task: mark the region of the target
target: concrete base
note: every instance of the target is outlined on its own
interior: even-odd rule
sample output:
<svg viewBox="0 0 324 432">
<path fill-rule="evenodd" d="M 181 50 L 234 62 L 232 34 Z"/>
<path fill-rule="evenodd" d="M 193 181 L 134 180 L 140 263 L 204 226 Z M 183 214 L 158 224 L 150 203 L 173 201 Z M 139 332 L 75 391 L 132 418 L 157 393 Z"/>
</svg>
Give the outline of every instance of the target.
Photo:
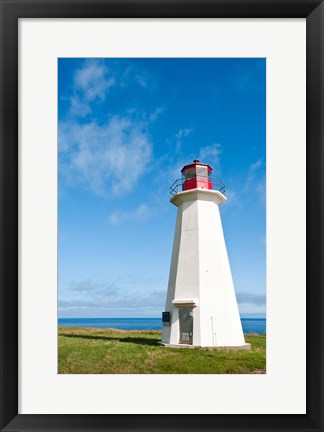
<svg viewBox="0 0 324 432">
<path fill-rule="evenodd" d="M 198 346 L 182 344 L 168 344 L 161 342 L 159 342 L 160 345 L 171 348 L 184 348 L 197 349 L 218 350 L 231 350 L 235 351 L 240 350 L 251 350 L 251 344 L 247 343 L 243 345 L 237 346 Z"/>
</svg>

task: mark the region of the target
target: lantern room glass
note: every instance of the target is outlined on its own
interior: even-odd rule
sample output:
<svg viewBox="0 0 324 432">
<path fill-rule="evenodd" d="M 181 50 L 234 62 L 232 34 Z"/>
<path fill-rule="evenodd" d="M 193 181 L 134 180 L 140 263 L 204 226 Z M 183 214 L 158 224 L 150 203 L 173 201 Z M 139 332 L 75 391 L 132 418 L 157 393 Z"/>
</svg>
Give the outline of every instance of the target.
<svg viewBox="0 0 324 432">
<path fill-rule="evenodd" d="M 198 166 L 197 169 L 197 177 L 203 178 L 207 178 L 207 166 Z"/>
<path fill-rule="evenodd" d="M 186 170 L 185 171 L 185 178 L 188 179 L 195 178 L 196 176 L 196 171 L 194 167 L 193 168 L 189 168 Z"/>
</svg>

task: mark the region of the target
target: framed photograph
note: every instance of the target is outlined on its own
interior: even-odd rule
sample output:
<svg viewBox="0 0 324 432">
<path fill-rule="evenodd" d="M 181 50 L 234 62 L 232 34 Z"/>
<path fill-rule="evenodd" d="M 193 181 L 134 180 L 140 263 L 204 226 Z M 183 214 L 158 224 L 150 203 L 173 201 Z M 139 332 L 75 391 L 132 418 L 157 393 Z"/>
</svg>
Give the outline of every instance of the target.
<svg viewBox="0 0 324 432">
<path fill-rule="evenodd" d="M 266 264 L 265 182 L 266 172 L 266 58 L 127 58 L 58 58 L 58 191 L 58 320 L 59 328 L 58 373 L 65 374 L 261 374 L 266 372 L 265 268 Z M 219 177 L 227 177 L 227 187 Z M 239 198 L 241 192 L 247 196 L 244 201 Z"/>
<path fill-rule="evenodd" d="M 323 2 L 177 2 L 82 2 L 74 1 L 14 2 L 3 0 L 1 8 L 1 430 L 196 430 L 322 430 L 323 362 L 322 210 L 323 182 Z"/>
</svg>

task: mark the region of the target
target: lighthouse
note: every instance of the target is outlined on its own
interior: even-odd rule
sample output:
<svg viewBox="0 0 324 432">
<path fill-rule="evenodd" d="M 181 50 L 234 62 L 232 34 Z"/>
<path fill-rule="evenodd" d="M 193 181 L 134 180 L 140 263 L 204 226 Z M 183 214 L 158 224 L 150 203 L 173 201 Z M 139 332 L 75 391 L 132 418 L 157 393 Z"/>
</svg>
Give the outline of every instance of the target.
<svg viewBox="0 0 324 432">
<path fill-rule="evenodd" d="M 217 178 L 212 177 L 212 166 L 194 160 L 192 164 L 184 166 L 181 171 L 182 177 L 174 182 L 170 189 L 172 195 L 170 202 L 178 208 L 165 309 L 162 315 L 163 330 L 161 343 L 167 346 L 186 347 L 238 348 L 249 349 L 251 345 L 245 343 L 233 282 L 220 216 L 219 206 L 226 201 L 224 184 Z"/>
</svg>

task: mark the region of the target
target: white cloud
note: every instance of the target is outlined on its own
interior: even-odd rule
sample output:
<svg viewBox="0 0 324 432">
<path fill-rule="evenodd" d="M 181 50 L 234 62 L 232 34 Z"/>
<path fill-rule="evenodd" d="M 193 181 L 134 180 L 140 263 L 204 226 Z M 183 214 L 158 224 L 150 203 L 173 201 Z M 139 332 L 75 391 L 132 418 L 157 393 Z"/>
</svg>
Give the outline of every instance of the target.
<svg viewBox="0 0 324 432">
<path fill-rule="evenodd" d="M 149 207 L 145 204 L 140 204 L 137 208 L 129 212 L 121 211 L 115 211 L 109 215 L 109 222 L 113 225 L 117 225 L 129 220 L 140 222 L 143 222 L 147 220 L 151 215 L 151 211 Z"/>
<path fill-rule="evenodd" d="M 236 191 L 232 189 L 228 189 L 226 188 L 226 194 L 227 200 L 226 204 L 225 209 L 229 208 L 230 206 L 234 206 L 239 204 L 238 195 Z M 226 187 L 226 185 L 224 186 Z"/>
<path fill-rule="evenodd" d="M 81 69 L 77 69 L 74 77 L 74 81 L 75 89 L 81 92 L 86 100 L 91 101 L 97 99 L 104 100 L 106 96 L 106 93 L 109 88 L 114 85 L 115 79 L 110 75 L 110 71 L 101 60 L 92 59 L 86 61 Z"/>
<path fill-rule="evenodd" d="M 70 114 L 80 117 L 84 117 L 90 113 L 91 113 L 91 109 L 89 103 L 85 103 L 80 97 L 75 95 L 71 97 L 70 102 Z"/>
<path fill-rule="evenodd" d="M 83 309 L 106 310 L 110 311 L 115 309 L 124 310 L 136 310 L 140 309 L 141 311 L 158 309 L 163 310 L 166 294 L 165 290 L 160 289 L 146 292 L 142 292 L 140 296 L 137 292 L 125 291 L 121 292 L 117 295 L 110 295 L 108 294 L 104 297 L 95 295 L 88 299 L 59 299 L 58 306 L 60 312 L 65 309 Z"/>
<path fill-rule="evenodd" d="M 115 295 L 118 291 L 119 287 L 117 285 L 117 281 L 110 282 L 87 279 L 88 280 L 72 280 L 69 284 L 68 288 L 73 291 L 79 294 L 82 293 L 93 295 L 101 294 L 110 295 Z"/>
<path fill-rule="evenodd" d="M 176 138 L 180 140 L 181 139 L 184 137 L 187 137 L 192 131 L 192 129 L 188 128 L 184 128 L 186 129 L 180 129 L 176 135 Z"/>
<path fill-rule="evenodd" d="M 254 293 L 244 292 L 240 292 L 236 294 L 237 300 L 239 304 L 248 304 L 261 305 L 265 305 L 266 301 L 266 297 L 265 293 Z"/>
<path fill-rule="evenodd" d="M 164 275 L 141 273 L 127 273 L 127 271 L 120 276 L 107 276 L 103 279 L 98 279 L 98 276 L 91 276 L 84 279 L 75 279 L 68 282 L 65 290 L 59 292 L 58 310 L 60 317 L 64 316 L 68 317 L 79 316 L 83 317 L 88 316 L 93 317 L 100 316 L 136 316 L 140 317 L 152 315 L 159 316 L 164 307 L 167 282 L 166 276 Z"/>
<path fill-rule="evenodd" d="M 192 133 L 192 129 L 190 128 L 185 128 L 179 130 L 176 135 L 176 141 L 175 152 L 178 153 L 181 151 L 181 150 L 183 139 L 184 138 L 188 136 Z"/>
<path fill-rule="evenodd" d="M 149 121 L 155 121 L 164 110 L 164 107 L 159 107 L 155 109 L 155 111 L 149 115 Z"/>
<path fill-rule="evenodd" d="M 256 178 L 257 173 L 259 170 L 263 165 L 263 161 L 262 159 L 258 159 L 257 161 L 253 163 L 249 166 L 247 178 L 244 187 L 244 191 L 247 192 L 250 190 L 251 186 L 254 182 Z"/>
<path fill-rule="evenodd" d="M 202 147 L 199 154 L 199 160 L 203 163 L 207 163 L 213 167 L 215 169 L 219 170 L 220 168 L 220 156 L 222 152 L 222 148 L 220 144 L 213 144 L 209 146 Z"/>
<path fill-rule="evenodd" d="M 101 59 L 90 59 L 85 61 L 82 67 L 76 70 L 74 75 L 72 95 L 70 98 L 70 115 L 78 117 L 84 117 L 92 112 L 91 104 L 97 101 L 102 101 L 105 99 L 110 87 L 114 86 L 115 80 L 110 69 L 105 64 Z"/>
<path fill-rule="evenodd" d="M 145 73 L 141 72 L 143 73 L 138 73 L 135 77 L 135 82 L 136 80 L 137 84 L 144 88 L 146 88 L 148 84 L 148 77 Z"/>
<path fill-rule="evenodd" d="M 65 184 L 71 186 L 80 185 L 98 195 L 106 196 L 110 195 L 117 196 L 131 191 L 136 185 L 140 177 L 144 174 L 151 159 L 152 151 L 152 145 L 149 137 L 142 124 L 133 122 L 129 119 L 115 116 L 110 119 L 106 125 L 100 125 L 94 122 L 82 125 L 71 122 L 60 123 L 59 128 L 60 175 Z"/>
</svg>

